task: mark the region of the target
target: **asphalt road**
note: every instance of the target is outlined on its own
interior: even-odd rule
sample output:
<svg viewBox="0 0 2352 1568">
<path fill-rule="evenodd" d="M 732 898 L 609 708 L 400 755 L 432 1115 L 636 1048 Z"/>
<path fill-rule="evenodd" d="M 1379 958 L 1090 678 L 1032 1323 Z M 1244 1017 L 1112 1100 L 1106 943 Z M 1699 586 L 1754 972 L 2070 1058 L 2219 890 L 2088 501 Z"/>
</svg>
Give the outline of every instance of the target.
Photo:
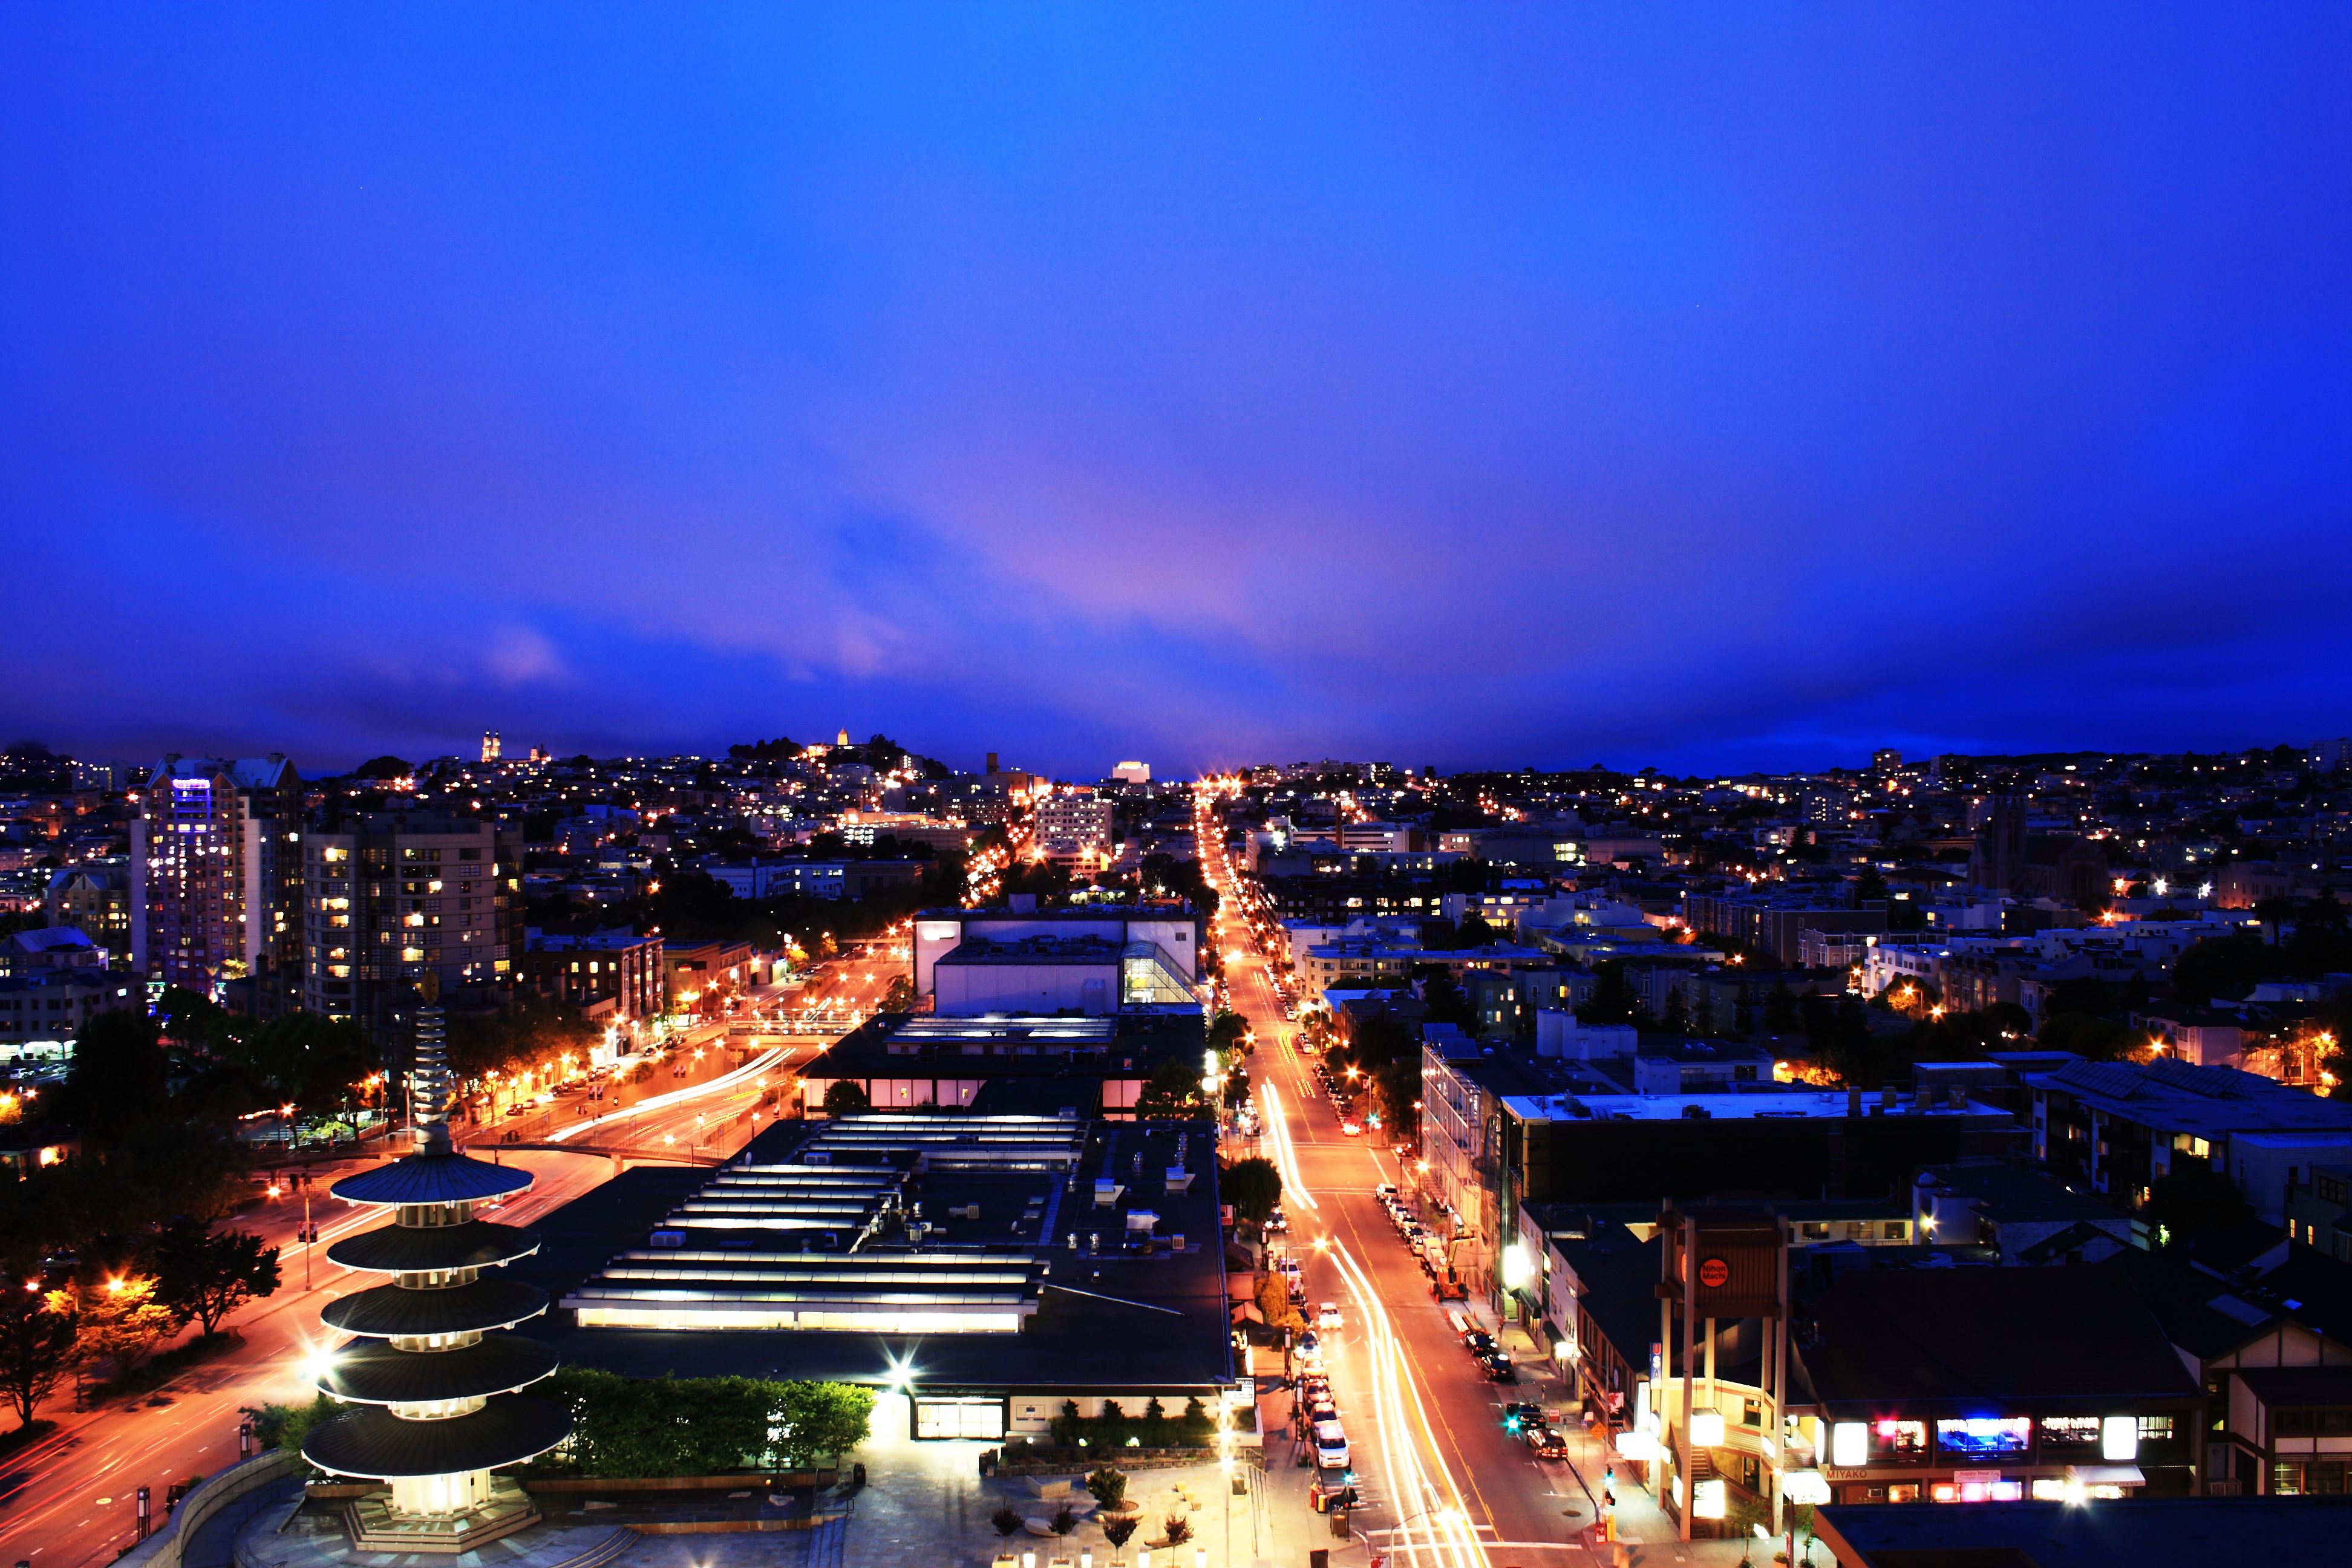
<svg viewBox="0 0 2352 1568">
<path fill-rule="evenodd" d="M 94 1411 L 75 1410 L 71 1385 L 40 1412 L 60 1428 L 34 1448 L 0 1459 L 0 1563 L 30 1561 L 45 1568 L 92 1568 L 110 1562 L 133 1538 L 135 1488 L 150 1485 L 159 1524 L 167 1489 L 175 1480 L 210 1473 L 236 1461 L 240 1406 L 305 1402 L 312 1394 L 299 1370 L 305 1356 L 334 1342 L 318 1321 L 320 1309 L 337 1294 L 381 1282 L 377 1276 L 355 1277 L 325 1261 L 324 1249 L 343 1236 L 385 1223 L 382 1211 L 349 1206 L 326 1194 L 333 1179 L 360 1166 L 348 1162 L 319 1172 L 309 1191 L 320 1240 L 314 1250 L 293 1242 L 302 1220 L 301 1193 L 294 1190 L 233 1222 L 281 1246 L 282 1286 L 274 1297 L 248 1305 L 228 1325 L 244 1337 L 241 1346 L 177 1376 L 149 1395 Z M 686 1079 L 673 1079 L 665 1067 L 626 1095 L 653 1104 L 591 1128 L 565 1098 L 545 1113 L 506 1121 L 496 1131 L 593 1143 L 624 1131 L 631 1146 L 732 1153 L 766 1124 L 772 1111 L 754 1113 L 764 1088 L 785 1082 L 791 1063 L 820 1048 L 812 1041 L 753 1040 L 747 1054 L 709 1044 Z M 577 1197 L 613 1176 L 615 1162 L 603 1152 L 507 1148 L 486 1138 L 468 1151 L 533 1171 L 535 1186 L 490 1213 L 504 1223 L 523 1224 Z M 764 1070 L 727 1082 L 736 1060 L 758 1059 L 776 1052 Z M 311 1250 L 309 1287 L 305 1286 L 305 1252 Z"/>
<path fill-rule="evenodd" d="M 1528 1363 L 1517 1386 L 1490 1383 L 1471 1361 L 1427 1279 L 1373 1194 L 1377 1184 L 1401 1183 L 1396 1156 L 1364 1137 L 1344 1135 L 1292 1026 L 1284 1021 L 1271 972 L 1233 905 L 1233 877 L 1215 847 L 1221 836 L 1210 825 L 1200 835 L 1208 870 L 1227 899 L 1218 931 L 1230 1005 L 1249 1021 L 1258 1041 L 1251 1069 L 1266 1128 L 1265 1151 L 1284 1171 L 1289 1249 L 1302 1257 L 1308 1302 L 1338 1301 L 1346 1321 L 1329 1339 L 1334 1389 L 1366 1503 L 1350 1521 L 1401 1563 L 1456 1565 L 1582 1563 L 1591 1560 L 1575 1533 L 1593 1519 L 1593 1505 L 1574 1470 L 1563 1461 L 1538 1461 L 1503 1425 L 1501 1405 L 1513 1399 L 1556 1405 L 1562 1389 L 1559 1378 Z"/>
</svg>

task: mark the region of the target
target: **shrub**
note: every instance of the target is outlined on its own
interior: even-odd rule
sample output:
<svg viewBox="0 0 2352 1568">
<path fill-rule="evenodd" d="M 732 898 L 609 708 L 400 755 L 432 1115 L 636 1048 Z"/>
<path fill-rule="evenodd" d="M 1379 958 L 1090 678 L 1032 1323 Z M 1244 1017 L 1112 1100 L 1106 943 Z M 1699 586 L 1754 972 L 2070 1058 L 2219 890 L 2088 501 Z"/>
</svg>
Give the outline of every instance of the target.
<svg viewBox="0 0 2352 1568">
<path fill-rule="evenodd" d="M 1165 1521 L 1165 1537 L 1170 1546 L 1180 1545 L 1190 1540 L 1192 1531 L 1188 1520 L 1181 1515 L 1170 1515 Z"/>
<path fill-rule="evenodd" d="M 1109 1465 L 1104 1465 L 1087 1476 L 1085 1483 L 1087 1489 L 1100 1506 L 1107 1509 L 1114 1508 L 1124 1500 L 1129 1484 L 1129 1477 Z"/>
<path fill-rule="evenodd" d="M 1056 1537 L 1066 1537 L 1076 1528 L 1078 1521 L 1075 1511 L 1066 1504 L 1049 1520 L 1049 1527 Z"/>
<path fill-rule="evenodd" d="M 1133 1516 L 1115 1515 L 1102 1521 L 1102 1529 L 1106 1538 L 1114 1550 L 1122 1549 L 1139 1528 L 1139 1520 Z"/>
<path fill-rule="evenodd" d="M 1009 1506 L 1002 1507 L 989 1517 L 988 1522 L 996 1530 L 1001 1538 L 1007 1538 L 1023 1529 L 1024 1521 L 1023 1516 Z"/>
</svg>

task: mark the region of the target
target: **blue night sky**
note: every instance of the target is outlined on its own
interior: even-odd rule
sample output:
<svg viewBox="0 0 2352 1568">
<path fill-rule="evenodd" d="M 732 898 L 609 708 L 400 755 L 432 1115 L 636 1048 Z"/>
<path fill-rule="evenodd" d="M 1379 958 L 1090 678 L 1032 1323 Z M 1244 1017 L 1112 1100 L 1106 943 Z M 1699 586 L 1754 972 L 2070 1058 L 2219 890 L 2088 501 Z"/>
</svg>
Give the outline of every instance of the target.
<svg viewBox="0 0 2352 1568">
<path fill-rule="evenodd" d="M 472 747 L 479 732 L 597 754 L 879 731 L 967 766 L 984 750 L 1066 774 L 1339 754 L 1420 765 L 1780 766 L 1862 762 L 1867 750 L 2234 747 L 2352 731 L 2352 8 L 2315 6 L 11 6 L 0 21 L 0 492 L 13 591 L 0 729 L 90 756 L 283 749 L 308 770 Z"/>
</svg>

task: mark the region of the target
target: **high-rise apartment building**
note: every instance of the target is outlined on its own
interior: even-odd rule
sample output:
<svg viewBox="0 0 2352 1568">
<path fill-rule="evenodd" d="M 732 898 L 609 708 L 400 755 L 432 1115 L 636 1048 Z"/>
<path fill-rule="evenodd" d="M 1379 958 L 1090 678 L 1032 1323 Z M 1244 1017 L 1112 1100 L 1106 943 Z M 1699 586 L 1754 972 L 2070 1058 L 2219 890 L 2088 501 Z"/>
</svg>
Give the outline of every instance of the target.
<svg viewBox="0 0 2352 1568">
<path fill-rule="evenodd" d="M 491 820 L 405 812 L 360 814 L 308 835 L 305 844 L 303 1005 L 310 1010 L 353 1020 L 388 1040 L 404 1028 L 415 1007 L 471 991 L 481 994 L 510 984 L 522 944 L 520 842 L 511 833 L 502 843 Z"/>
<path fill-rule="evenodd" d="M 1107 862 L 1114 854 L 1115 804 L 1105 796 L 1056 795 L 1039 802 L 1035 810 L 1035 843 L 1045 858 L 1059 865 L 1091 866 Z"/>
<path fill-rule="evenodd" d="M 227 981 L 250 979 L 257 1009 L 272 1016 L 291 1005 L 299 990 L 301 780 L 287 757 L 274 752 L 266 758 L 228 760 L 167 755 L 151 773 L 131 826 L 131 949 L 134 972 L 212 996 Z"/>
</svg>

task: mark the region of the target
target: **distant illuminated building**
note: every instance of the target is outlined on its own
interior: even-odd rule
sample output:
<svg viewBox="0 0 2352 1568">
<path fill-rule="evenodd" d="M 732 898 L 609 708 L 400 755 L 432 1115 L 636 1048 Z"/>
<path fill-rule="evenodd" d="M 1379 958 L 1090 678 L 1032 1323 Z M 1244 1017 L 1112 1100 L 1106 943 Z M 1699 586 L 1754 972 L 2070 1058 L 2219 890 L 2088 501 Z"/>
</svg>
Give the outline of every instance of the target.
<svg viewBox="0 0 2352 1568">
<path fill-rule="evenodd" d="M 434 1000 L 461 989 L 509 984 L 523 940 L 519 840 L 511 831 L 501 841 L 496 823 L 478 817 L 443 817 L 418 811 L 360 814 L 343 818 L 335 830 L 310 833 L 299 868 L 308 879 L 302 1004 L 311 1011 L 355 1021 L 382 1036 L 394 1027 L 393 1011 L 417 994 Z"/>
<path fill-rule="evenodd" d="M 141 793 L 140 814 L 131 826 L 130 932 L 133 972 L 210 996 L 224 981 L 253 977 L 261 1011 L 271 1015 L 291 1005 L 298 990 L 301 954 L 301 780 L 288 758 L 274 752 L 266 758 L 228 760 L 167 755 L 152 771 Z"/>
<path fill-rule="evenodd" d="M 482 741 L 480 761 L 486 764 L 496 763 L 502 759 L 502 742 L 499 731 L 485 731 Z"/>
</svg>

